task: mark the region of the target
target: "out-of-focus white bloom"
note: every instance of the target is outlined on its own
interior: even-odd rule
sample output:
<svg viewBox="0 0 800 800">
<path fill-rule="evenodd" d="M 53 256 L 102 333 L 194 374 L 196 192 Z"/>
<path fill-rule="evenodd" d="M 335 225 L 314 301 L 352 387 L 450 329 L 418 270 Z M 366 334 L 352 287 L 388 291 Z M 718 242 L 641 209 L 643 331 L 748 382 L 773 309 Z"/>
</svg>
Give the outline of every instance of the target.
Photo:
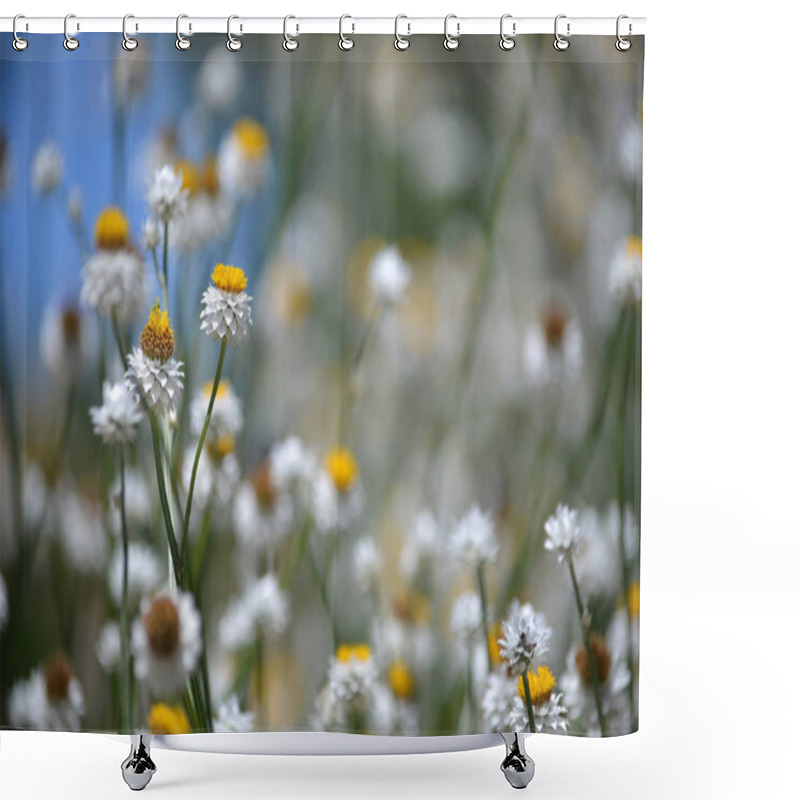
<svg viewBox="0 0 800 800">
<path fill-rule="evenodd" d="M 633 305 L 640 303 L 642 298 L 642 240 L 635 236 L 630 236 L 618 250 L 612 262 L 609 278 L 610 289 L 613 296 L 621 303 Z"/>
<path fill-rule="evenodd" d="M 182 253 L 190 253 L 200 250 L 211 242 L 220 238 L 230 229 L 233 218 L 234 209 L 229 197 L 220 193 L 214 197 L 203 192 L 190 195 L 186 211 L 183 215 L 176 219 L 170 228 L 170 240 Z"/>
<path fill-rule="evenodd" d="M 454 556 L 469 567 L 475 567 L 481 564 L 493 562 L 497 555 L 498 545 L 496 540 L 494 523 L 490 516 L 474 504 L 469 510 L 456 524 L 449 541 L 450 549 Z"/>
<path fill-rule="evenodd" d="M 81 291 L 81 301 L 108 318 L 115 318 L 118 323 L 125 325 L 134 320 L 143 310 L 145 299 L 145 287 L 144 264 L 137 252 L 127 249 L 101 250 L 93 255 L 87 260 L 82 269 L 83 283 Z"/>
<path fill-rule="evenodd" d="M 523 348 L 523 364 L 529 380 L 535 386 L 544 386 L 574 379 L 579 376 L 583 365 L 583 339 L 580 327 L 575 319 L 570 318 L 560 307 L 553 306 L 544 313 L 539 323 L 529 328 L 525 336 Z"/>
<path fill-rule="evenodd" d="M 60 527 L 60 540 L 66 557 L 71 567 L 81 574 L 93 573 L 102 574 L 105 569 L 108 547 L 106 534 L 98 510 L 82 497 L 71 486 L 62 486 L 58 489 L 56 522 Z"/>
<path fill-rule="evenodd" d="M 243 733 L 252 732 L 254 727 L 254 714 L 241 711 L 239 700 L 234 694 L 228 700 L 221 703 L 214 719 L 214 731 L 218 733 Z"/>
<path fill-rule="evenodd" d="M 68 216 L 73 224 L 78 225 L 81 223 L 83 212 L 83 200 L 81 190 L 77 187 L 72 187 L 69 192 L 67 202 Z"/>
<path fill-rule="evenodd" d="M 180 173 L 175 171 L 173 165 L 167 164 L 157 170 L 148 189 L 147 200 L 151 213 L 159 220 L 166 223 L 174 219 L 185 212 L 187 205 L 187 193 L 183 188 L 183 181 Z"/>
<path fill-rule="evenodd" d="M 363 511 L 364 501 L 363 491 L 360 482 L 356 482 L 346 492 L 340 492 L 327 470 L 319 469 L 314 479 L 312 491 L 312 510 L 317 532 L 325 535 L 338 531 L 347 531 L 358 519 Z"/>
<path fill-rule="evenodd" d="M 136 427 L 143 418 L 142 413 L 135 399 L 123 381 L 111 384 L 106 381 L 103 385 L 103 402 L 101 406 L 90 407 L 89 412 L 93 426 L 94 433 L 102 438 L 105 443 L 121 445 L 134 441 L 136 434 Z"/>
<path fill-rule="evenodd" d="M 382 564 L 382 558 L 373 538 L 365 537 L 356 542 L 353 552 L 353 562 L 356 581 L 363 592 L 369 591 L 373 586 L 379 577 Z"/>
<path fill-rule="evenodd" d="M 243 118 L 237 121 L 221 143 L 218 158 L 218 167 L 220 184 L 224 192 L 235 197 L 252 195 L 265 183 L 268 168 L 269 138 L 263 126 L 251 119 Z"/>
<path fill-rule="evenodd" d="M 253 643 L 259 635 L 279 636 L 285 629 L 289 618 L 289 606 L 288 601 L 275 576 L 269 573 L 249 586 L 242 597 L 234 600 L 221 620 L 219 629 L 221 644 L 228 650 L 235 651 Z"/>
<path fill-rule="evenodd" d="M 522 703 L 517 691 L 516 680 L 501 672 L 489 674 L 482 700 L 482 707 L 484 719 L 488 728 L 493 731 L 507 732 L 528 729 L 527 720 L 518 728 L 512 728 L 510 721 L 517 705 Z"/>
<path fill-rule="evenodd" d="M 94 342 L 89 320 L 83 316 L 77 304 L 69 304 L 59 305 L 50 303 L 43 313 L 40 337 L 40 350 L 43 361 L 50 374 L 59 379 L 73 380 L 79 375 L 83 366 L 93 358 Z"/>
<path fill-rule="evenodd" d="M 202 648 L 201 633 L 202 623 L 191 593 L 179 592 L 173 596 L 164 592 L 149 600 L 143 600 L 139 617 L 134 621 L 131 637 L 135 674 L 137 679 L 147 684 L 156 694 L 167 695 L 179 690 L 184 686 L 188 676 L 196 666 Z"/>
<path fill-rule="evenodd" d="M 482 623 L 482 611 L 480 599 L 474 592 L 465 592 L 457 597 L 452 606 L 450 618 L 451 629 L 456 638 L 462 641 L 472 641 L 480 634 Z"/>
<path fill-rule="evenodd" d="M 80 684 L 74 675 L 70 664 L 63 656 L 55 656 L 44 667 L 33 672 L 28 679 L 23 679 L 12 687 L 9 700 L 9 716 L 13 727 L 27 729 L 61 731 L 77 731 L 80 727 L 80 720 L 84 713 L 84 701 Z"/>
<path fill-rule="evenodd" d="M 147 357 L 140 348 L 136 348 L 127 358 L 129 367 L 125 374 L 125 379 L 130 391 L 134 393 L 155 414 L 171 413 L 176 411 L 183 388 L 183 363 L 171 358 L 162 363 Z"/>
<path fill-rule="evenodd" d="M 136 605 L 140 600 L 149 596 L 163 581 L 162 563 L 155 553 L 145 544 L 134 542 L 129 545 L 128 554 L 128 602 Z M 122 599 L 123 565 L 123 555 L 121 549 L 115 552 L 110 565 L 108 581 L 111 594 L 118 607 Z"/>
<path fill-rule="evenodd" d="M 8 605 L 6 587 L 4 580 L 0 573 L 0 630 L 1 632 L 8 618 Z"/>
<path fill-rule="evenodd" d="M 129 526 L 135 525 L 144 527 L 151 523 L 153 509 L 151 489 L 143 474 L 139 469 L 131 468 L 126 468 L 125 475 L 125 506 L 126 520 Z M 120 529 L 120 521 L 118 507 L 120 496 L 121 483 L 118 475 L 110 489 L 110 495 L 113 501 L 109 510 L 109 521 L 112 529 L 116 534 Z"/>
<path fill-rule="evenodd" d="M 637 120 L 629 122 L 622 131 L 619 144 L 619 156 L 620 164 L 625 175 L 631 180 L 640 181 L 642 176 L 643 134 L 641 123 Z"/>
<path fill-rule="evenodd" d="M 202 296 L 201 329 L 211 337 L 237 344 L 246 339 L 252 325 L 251 296 L 246 293 L 247 279 L 244 273 L 240 268 L 218 264 L 212 274 L 212 282 Z"/>
<path fill-rule="evenodd" d="M 204 447 L 200 456 L 195 482 L 193 503 L 199 508 L 203 509 L 211 502 L 212 518 L 218 525 L 229 525 L 232 505 L 241 475 L 241 468 L 234 452 L 211 455 L 208 447 Z M 182 463 L 181 479 L 184 490 L 188 492 L 197 444 L 192 441 L 185 451 Z M 199 525 L 201 515 L 193 515 L 195 525 Z"/>
<path fill-rule="evenodd" d="M 313 482 L 317 467 L 313 456 L 297 437 L 288 437 L 274 446 L 270 453 L 270 468 L 271 476 L 275 486 L 279 492 L 307 492 Z"/>
<path fill-rule="evenodd" d="M 39 147 L 35 155 L 32 167 L 32 182 L 36 191 L 41 194 L 47 194 L 55 191 L 59 186 L 62 180 L 63 166 L 62 156 L 58 147 L 52 142 L 46 142 Z"/>
<path fill-rule="evenodd" d="M 391 306 L 400 303 L 404 298 L 411 279 L 411 270 L 396 247 L 390 246 L 382 249 L 372 259 L 369 269 L 369 283 L 373 298 L 380 305 Z"/>
<path fill-rule="evenodd" d="M 228 110 L 235 102 L 240 90 L 242 79 L 241 68 L 234 55 L 230 54 L 223 44 L 210 49 L 198 71 L 197 86 L 201 100 L 214 112 L 222 112 Z"/>
<path fill-rule="evenodd" d="M 162 225 L 155 217 L 148 216 L 142 226 L 142 244 L 145 249 L 150 250 L 155 250 L 161 243 L 163 234 Z"/>
<path fill-rule="evenodd" d="M 228 437 L 235 437 L 241 430 L 243 423 L 243 416 L 240 401 L 227 380 L 222 380 L 219 384 L 207 434 L 213 438 Z M 190 425 L 192 436 L 200 437 L 204 423 L 213 386 L 210 382 L 205 384 L 202 390 L 196 394 L 191 403 L 190 410 Z"/>
<path fill-rule="evenodd" d="M 559 504 L 554 514 L 548 518 L 544 525 L 546 536 L 544 545 L 545 549 L 557 552 L 560 560 L 562 561 L 571 555 L 576 546 L 579 542 L 581 534 L 578 522 L 578 512 L 565 504 Z"/>
<path fill-rule="evenodd" d="M 435 518 L 430 511 L 426 510 L 417 515 L 413 522 L 401 554 L 401 569 L 406 577 L 413 578 L 423 573 L 431 573 L 434 567 L 441 567 L 439 556 L 443 548 L 443 536 Z"/>
<path fill-rule="evenodd" d="M 96 646 L 96 652 L 98 660 L 101 666 L 106 673 L 110 673 L 116 670 L 119 666 L 121 655 L 121 641 L 119 625 L 115 622 L 109 621 L 102 627 Z"/>
<path fill-rule="evenodd" d="M 548 652 L 552 632 L 543 614 L 536 612 L 530 603 L 521 604 L 515 599 L 509 610 L 509 617 L 502 622 L 503 636 L 499 641 L 500 655 L 512 673 L 518 675 L 529 669 Z"/>
<path fill-rule="evenodd" d="M 338 649 L 336 655 L 330 659 L 326 689 L 329 695 L 333 713 L 331 716 L 340 720 L 353 712 L 364 712 L 371 706 L 378 676 L 376 666 L 369 647 L 361 643 L 361 645 L 341 645 Z"/>
</svg>

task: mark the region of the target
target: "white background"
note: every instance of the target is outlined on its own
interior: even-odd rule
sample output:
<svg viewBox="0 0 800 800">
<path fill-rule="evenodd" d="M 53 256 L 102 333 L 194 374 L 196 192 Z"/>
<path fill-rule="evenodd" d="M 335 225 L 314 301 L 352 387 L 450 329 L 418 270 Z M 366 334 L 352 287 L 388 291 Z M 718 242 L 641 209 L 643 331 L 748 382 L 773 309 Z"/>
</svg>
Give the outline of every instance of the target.
<svg viewBox="0 0 800 800">
<path fill-rule="evenodd" d="M 395 6 L 384 0 L 348 0 L 347 5 L 297 0 L 279 6 L 242 0 L 230 7 L 217 0 L 142 0 L 126 5 L 117 0 L 19 0 L 19 7 L 5 4 L 3 14 L 159 15 L 350 15 L 536 15 L 647 16 L 645 95 L 644 260 L 645 277 L 644 352 L 641 733 L 605 742 L 545 737 L 528 741 L 538 769 L 528 794 L 540 798 L 795 798 L 800 686 L 798 679 L 800 518 L 794 506 L 799 480 L 800 408 L 798 386 L 798 153 L 796 45 L 800 22 L 797 3 L 756 4 L 621 1 L 542 3 L 418 0 Z M 504 798 L 511 795 L 499 769 L 501 749 L 473 753 L 400 757 L 292 758 L 155 753 L 159 771 L 147 791 L 153 798 L 438 798 Z M 3 799 L 128 797 L 118 769 L 128 747 L 97 735 L 5 733 L 0 751 L 0 795 Z"/>
</svg>

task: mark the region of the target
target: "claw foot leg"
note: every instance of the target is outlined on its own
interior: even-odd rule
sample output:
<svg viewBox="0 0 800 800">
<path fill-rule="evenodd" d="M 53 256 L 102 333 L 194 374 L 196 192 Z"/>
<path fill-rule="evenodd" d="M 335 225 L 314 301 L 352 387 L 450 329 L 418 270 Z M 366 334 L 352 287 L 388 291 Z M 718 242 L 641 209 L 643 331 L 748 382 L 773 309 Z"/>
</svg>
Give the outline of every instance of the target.
<svg viewBox="0 0 800 800">
<path fill-rule="evenodd" d="M 131 735 L 131 748 L 129 756 L 124 760 L 121 766 L 122 775 L 125 782 L 132 790 L 139 791 L 145 788 L 149 783 L 157 768 L 150 755 L 150 745 L 153 735 Z"/>
<path fill-rule="evenodd" d="M 533 760 L 525 751 L 523 734 L 513 733 L 502 733 L 502 737 L 506 747 L 506 756 L 501 765 L 501 769 L 510 785 L 516 789 L 524 789 L 534 777 L 535 767 Z"/>
</svg>

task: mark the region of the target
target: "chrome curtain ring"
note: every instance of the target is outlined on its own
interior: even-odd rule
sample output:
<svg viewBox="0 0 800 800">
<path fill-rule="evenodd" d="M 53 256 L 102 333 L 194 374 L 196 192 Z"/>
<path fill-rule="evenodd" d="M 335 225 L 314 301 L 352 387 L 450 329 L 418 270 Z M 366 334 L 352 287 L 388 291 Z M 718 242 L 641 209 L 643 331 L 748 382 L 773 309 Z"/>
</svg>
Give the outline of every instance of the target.
<svg viewBox="0 0 800 800">
<path fill-rule="evenodd" d="M 283 31 L 284 40 L 282 44 L 283 48 L 288 52 L 294 52 L 299 46 L 299 42 L 296 36 L 290 35 L 288 31 L 288 24 L 290 20 L 296 20 L 296 17 L 292 15 L 288 15 L 284 18 Z M 299 34 L 299 25 L 296 25 L 296 30 Z"/>
<path fill-rule="evenodd" d="M 123 38 L 121 44 L 122 48 L 127 51 L 132 51 L 136 49 L 138 45 L 138 39 L 128 36 L 127 31 L 127 21 L 130 19 L 135 19 L 134 15 L 128 14 L 123 17 L 122 28 L 122 32 Z M 135 29 L 138 30 L 138 23 Z"/>
<path fill-rule="evenodd" d="M 19 52 L 23 51 L 27 48 L 29 43 L 27 39 L 20 37 L 17 32 L 17 28 L 18 20 L 25 19 L 24 15 L 19 14 L 13 17 L 12 29 L 13 37 L 12 45 L 15 50 Z M 26 28 L 27 30 L 27 23 Z"/>
<path fill-rule="evenodd" d="M 240 18 L 236 15 L 232 15 L 228 17 L 227 24 L 227 41 L 226 45 L 228 50 L 231 52 L 238 52 L 242 47 L 242 40 L 232 35 L 232 21 Z M 241 31 L 241 25 L 240 27 L 240 33 Z"/>
<path fill-rule="evenodd" d="M 182 35 L 180 28 L 181 20 L 188 18 L 188 14 L 179 14 L 176 19 L 176 48 L 182 51 L 187 50 L 191 45 L 191 40 Z M 191 33 L 191 22 L 188 29 Z"/>
<path fill-rule="evenodd" d="M 504 14 L 500 20 L 500 36 L 499 45 L 502 50 L 507 51 L 513 49 L 515 45 L 515 39 L 513 38 L 516 34 L 516 23 L 512 21 L 512 31 L 511 35 L 506 34 L 504 28 L 506 19 L 512 19 L 512 14 Z"/>
<path fill-rule="evenodd" d="M 401 19 L 408 19 L 406 15 L 402 14 L 395 17 L 395 38 L 394 47 L 399 51 L 404 51 L 408 49 L 410 45 L 410 41 L 408 37 L 411 35 L 411 30 L 410 23 L 407 21 L 407 32 L 406 36 L 402 36 L 399 32 L 399 24 Z"/>
<path fill-rule="evenodd" d="M 617 18 L 616 25 L 616 36 L 617 40 L 615 44 L 616 49 L 621 52 L 626 52 L 631 49 L 632 44 L 631 40 L 622 36 L 621 33 L 621 24 L 623 20 L 629 20 L 628 15 L 621 15 Z M 630 22 L 628 22 L 628 35 L 630 36 L 632 32 L 632 26 Z"/>
<path fill-rule="evenodd" d="M 69 20 L 76 18 L 76 14 L 67 14 L 64 19 L 64 40 L 63 45 L 66 50 L 73 51 L 79 47 L 79 40 L 69 34 Z M 79 23 L 76 23 L 76 31 L 80 31 Z"/>
<path fill-rule="evenodd" d="M 448 14 L 444 20 L 444 36 L 443 47 L 449 51 L 455 51 L 459 46 L 460 26 L 460 22 L 455 14 Z M 450 34 L 448 28 L 450 19 L 456 19 L 456 31 L 455 35 Z"/>
<path fill-rule="evenodd" d="M 560 34 L 559 29 L 559 22 L 563 19 L 567 19 L 567 15 L 560 14 L 555 17 L 554 26 L 554 48 L 558 51 L 565 51 L 570 45 L 569 39 Z M 568 20 L 566 27 L 567 37 L 571 35 L 571 24 Z"/>
<path fill-rule="evenodd" d="M 344 35 L 343 26 L 345 20 L 352 20 L 352 17 L 348 14 L 343 14 L 339 20 L 339 41 L 338 45 L 341 50 L 348 51 L 354 47 L 354 40 Z M 351 32 L 355 33 L 355 24 L 351 22 Z"/>
</svg>

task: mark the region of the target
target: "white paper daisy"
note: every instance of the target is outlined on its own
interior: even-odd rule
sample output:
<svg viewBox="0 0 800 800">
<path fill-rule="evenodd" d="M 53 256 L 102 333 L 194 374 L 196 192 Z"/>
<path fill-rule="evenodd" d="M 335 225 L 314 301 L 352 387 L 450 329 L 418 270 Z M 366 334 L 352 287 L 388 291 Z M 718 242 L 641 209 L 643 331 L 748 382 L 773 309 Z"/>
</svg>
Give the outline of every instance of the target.
<svg viewBox="0 0 800 800">
<path fill-rule="evenodd" d="M 508 618 L 502 622 L 503 637 L 498 641 L 501 657 L 511 672 L 518 675 L 532 668 L 537 660 L 547 653 L 552 632 L 543 614 L 536 612 L 530 603 L 521 604 L 515 599 L 510 608 Z"/>
<path fill-rule="evenodd" d="M 95 434 L 101 437 L 103 441 L 109 444 L 123 445 L 132 442 L 136 436 L 136 428 L 143 416 L 134 396 L 123 381 L 112 384 L 104 381 L 103 388 L 103 404 L 98 407 L 90 407 L 89 412 Z"/>
<path fill-rule="evenodd" d="M 76 731 L 80 729 L 80 721 L 84 713 L 84 700 L 80 684 L 74 674 L 71 664 L 64 656 L 55 655 L 41 668 L 32 673 L 29 678 L 20 681 L 12 687 L 9 700 L 9 716 L 13 727 L 57 731 Z"/>
<path fill-rule="evenodd" d="M 169 222 L 185 212 L 187 204 L 187 193 L 183 188 L 183 182 L 181 174 L 175 170 L 172 165 L 167 164 L 157 170 L 148 189 L 147 200 L 151 213 L 159 220 L 163 222 Z"/>
<path fill-rule="evenodd" d="M 559 504 L 555 512 L 545 523 L 546 538 L 544 545 L 545 549 L 557 552 L 560 562 L 570 557 L 580 541 L 581 535 L 577 511 L 564 504 Z"/>
<path fill-rule="evenodd" d="M 235 344 L 242 342 L 248 336 L 252 323 L 251 309 L 250 304 L 252 299 L 245 291 L 247 280 L 244 271 L 240 268 L 218 264 L 212 274 L 212 283 L 205 291 L 202 298 L 203 308 L 201 312 L 201 330 L 211 337 Z"/>
</svg>

